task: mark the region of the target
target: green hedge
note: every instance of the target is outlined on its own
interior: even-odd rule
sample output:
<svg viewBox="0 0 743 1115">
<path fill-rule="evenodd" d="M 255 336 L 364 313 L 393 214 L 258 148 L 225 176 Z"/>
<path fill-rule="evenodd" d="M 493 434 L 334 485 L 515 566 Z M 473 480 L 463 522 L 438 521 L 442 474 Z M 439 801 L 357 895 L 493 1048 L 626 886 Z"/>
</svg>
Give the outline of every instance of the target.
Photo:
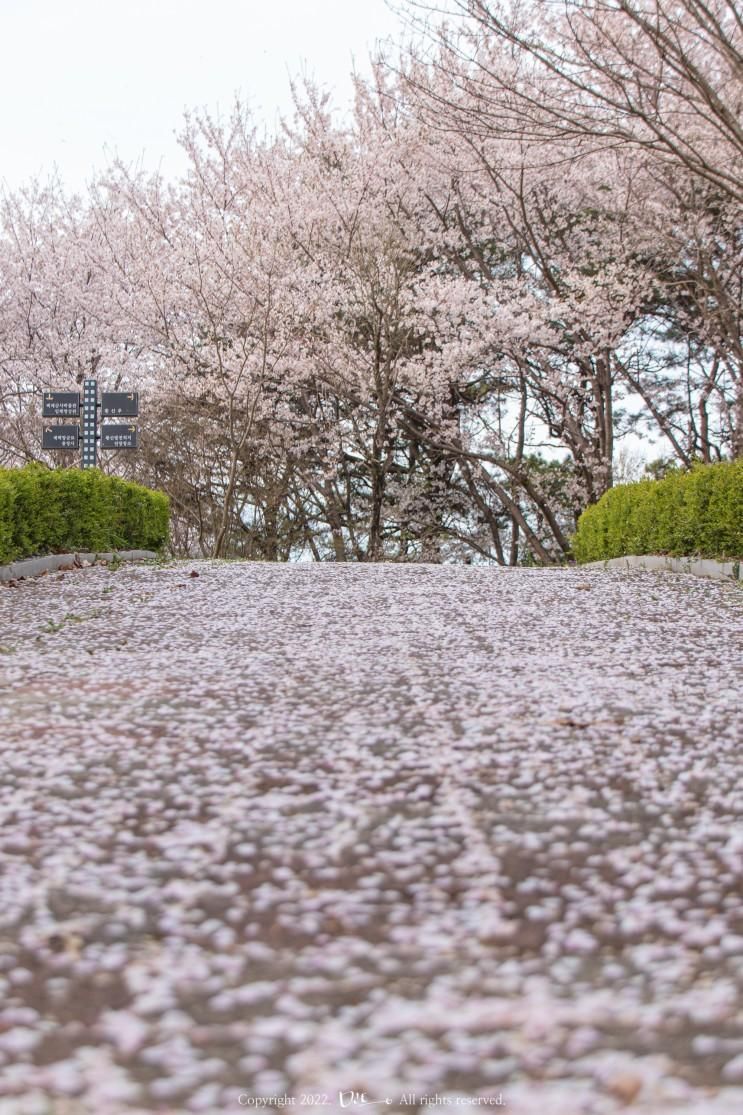
<svg viewBox="0 0 743 1115">
<path fill-rule="evenodd" d="M 727 559 L 743 558 L 743 459 L 711 465 L 697 465 L 688 471 L 673 471 L 660 481 L 646 480 L 610 489 L 600 500 L 581 515 L 573 542 L 574 555 L 580 563 L 635 554 L 662 554 Z"/>
<path fill-rule="evenodd" d="M 106 551 L 122 549 L 160 549 L 168 538 L 169 502 L 166 494 L 93 470 L 50 470 L 37 465 L 29 465 L 21 469 L 0 470 L 0 564 L 29 556 L 80 551 Z"/>
</svg>

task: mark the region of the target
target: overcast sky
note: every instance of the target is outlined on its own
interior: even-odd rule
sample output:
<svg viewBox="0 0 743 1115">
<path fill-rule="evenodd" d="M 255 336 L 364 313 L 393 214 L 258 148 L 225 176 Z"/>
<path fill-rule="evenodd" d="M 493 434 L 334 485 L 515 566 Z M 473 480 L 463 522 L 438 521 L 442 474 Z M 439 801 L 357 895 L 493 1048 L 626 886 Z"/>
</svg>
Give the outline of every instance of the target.
<svg viewBox="0 0 743 1115">
<path fill-rule="evenodd" d="M 44 177 L 56 167 L 67 186 L 77 189 L 117 151 L 129 163 L 143 159 L 146 166 L 174 174 L 182 166 L 175 137 L 185 109 L 203 106 L 228 112 L 237 90 L 269 126 L 290 107 L 289 76 L 306 71 L 335 92 L 342 104 L 350 97 L 349 75 L 354 61 L 362 71 L 375 40 L 397 34 L 398 21 L 384 0 L 0 0 L 3 61 L 0 70 L 0 180 L 16 189 L 36 173 Z"/>
</svg>

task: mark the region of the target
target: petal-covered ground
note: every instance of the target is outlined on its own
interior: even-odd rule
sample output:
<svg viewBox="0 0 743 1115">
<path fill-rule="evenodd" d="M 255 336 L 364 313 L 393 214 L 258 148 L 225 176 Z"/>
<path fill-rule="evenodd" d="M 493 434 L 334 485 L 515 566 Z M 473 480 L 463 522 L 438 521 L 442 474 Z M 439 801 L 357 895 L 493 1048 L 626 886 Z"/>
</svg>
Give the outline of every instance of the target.
<svg viewBox="0 0 743 1115">
<path fill-rule="evenodd" d="M 613 1112 L 724 1115 L 743 1112 L 743 709 L 741 699 L 743 595 L 740 587 L 669 575 L 424 566 L 201 564 L 97 568 L 0 589 L 0 1115 L 118 1115 L 123 1112 L 226 1113 L 269 1107 L 360 1109 L 360 1092 L 394 1112 L 492 1108 L 516 1115 L 602 1115 Z"/>
</svg>

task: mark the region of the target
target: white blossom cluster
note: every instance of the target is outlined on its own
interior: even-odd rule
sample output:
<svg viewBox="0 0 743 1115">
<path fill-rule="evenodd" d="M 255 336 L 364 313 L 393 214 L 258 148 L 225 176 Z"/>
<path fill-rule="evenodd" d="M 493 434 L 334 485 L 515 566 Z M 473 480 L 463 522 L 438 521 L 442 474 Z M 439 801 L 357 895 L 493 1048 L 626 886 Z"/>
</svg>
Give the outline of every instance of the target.
<svg viewBox="0 0 743 1115">
<path fill-rule="evenodd" d="M 503 1095 L 509 1115 L 601 1115 L 630 1110 L 650 1115 L 732 1115 L 743 1110 L 743 858 L 740 666 L 743 599 L 738 586 L 651 574 L 435 566 L 199 563 L 84 570 L 0 590 L 0 1115 L 115 1115 L 237 1112 L 246 1097 L 326 1097 L 322 1112 L 338 1112 L 343 1090 L 392 1101 L 383 1111 L 433 1111 Z"/>
</svg>

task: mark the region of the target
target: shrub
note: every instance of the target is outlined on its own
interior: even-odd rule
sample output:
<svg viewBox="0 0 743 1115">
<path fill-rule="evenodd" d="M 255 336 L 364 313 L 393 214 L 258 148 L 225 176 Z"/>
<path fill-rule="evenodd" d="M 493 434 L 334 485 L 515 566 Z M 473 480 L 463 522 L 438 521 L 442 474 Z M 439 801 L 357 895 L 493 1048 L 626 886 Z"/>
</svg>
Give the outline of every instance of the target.
<svg viewBox="0 0 743 1115">
<path fill-rule="evenodd" d="M 50 470 L 35 464 L 20 469 L 0 470 L 0 564 L 27 556 L 78 551 L 105 551 L 126 548 L 160 549 L 168 539 L 169 501 L 165 495 L 128 481 L 105 475 L 97 470 Z"/>
<path fill-rule="evenodd" d="M 13 525 L 15 492 L 12 484 L 6 477 L 4 473 L 0 471 L 0 565 L 12 559 L 13 551 Z"/>
<path fill-rule="evenodd" d="M 671 470 L 660 480 L 644 480 L 610 489 L 600 500 L 581 515 L 573 542 L 574 555 L 580 563 L 634 554 L 653 553 L 726 559 L 743 558 L 743 459 L 711 465 L 696 465 L 690 471 Z"/>
</svg>

